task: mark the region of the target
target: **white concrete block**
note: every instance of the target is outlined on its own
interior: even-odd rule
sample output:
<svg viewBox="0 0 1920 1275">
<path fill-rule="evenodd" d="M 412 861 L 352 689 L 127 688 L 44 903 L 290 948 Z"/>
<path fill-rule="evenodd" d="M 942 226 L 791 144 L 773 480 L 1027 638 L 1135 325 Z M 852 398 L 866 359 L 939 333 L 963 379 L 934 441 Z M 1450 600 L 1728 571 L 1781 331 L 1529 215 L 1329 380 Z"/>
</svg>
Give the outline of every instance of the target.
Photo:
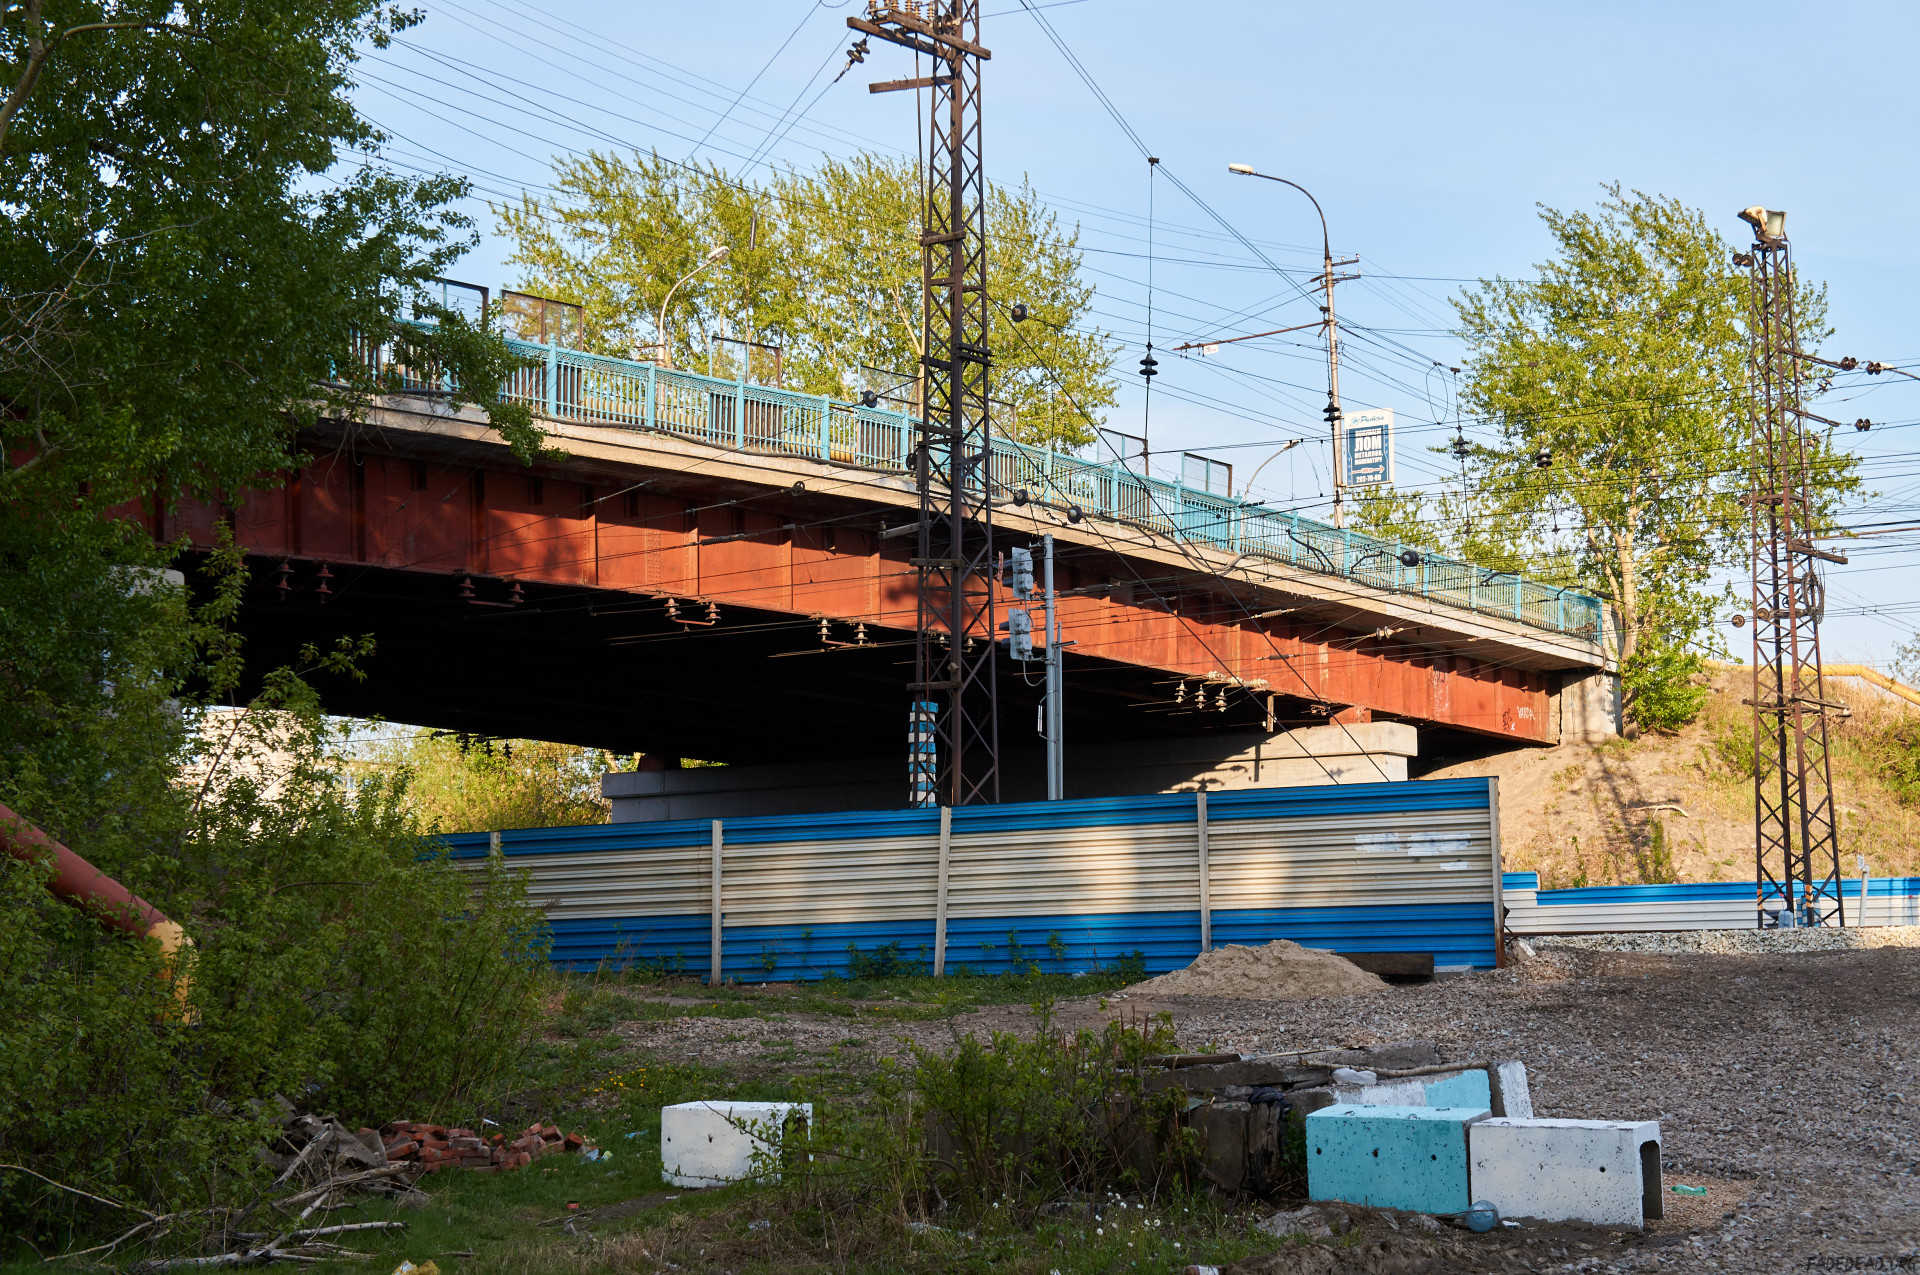
<svg viewBox="0 0 1920 1275">
<path fill-rule="evenodd" d="M 1405 1079 L 1358 1085 L 1334 1085 L 1334 1091 L 1338 1102 L 1358 1106 L 1423 1107 L 1428 1106 L 1425 1086 L 1417 1079 Z"/>
<path fill-rule="evenodd" d="M 1582 1221 L 1601 1226 L 1641 1229 L 1647 1219 L 1662 1217 L 1659 1122 L 1609 1121 L 1497 1117 L 1473 1123 L 1468 1130 L 1472 1197 L 1493 1202 L 1502 1218 L 1538 1222 Z"/>
<path fill-rule="evenodd" d="M 1534 1116 L 1525 1064 L 1518 1060 L 1506 1060 L 1494 1063 L 1490 1075 L 1491 1085 L 1490 1106 L 1496 1116 L 1529 1119 Z"/>
<path fill-rule="evenodd" d="M 805 1139 L 812 1116 L 811 1103 L 721 1101 L 705 1100 L 664 1107 L 661 1113 L 663 1179 L 672 1186 L 705 1188 L 745 1179 L 767 1169 L 767 1156 L 778 1158 L 785 1139 Z M 761 1164 L 755 1165 L 755 1152 L 761 1152 Z"/>
</svg>

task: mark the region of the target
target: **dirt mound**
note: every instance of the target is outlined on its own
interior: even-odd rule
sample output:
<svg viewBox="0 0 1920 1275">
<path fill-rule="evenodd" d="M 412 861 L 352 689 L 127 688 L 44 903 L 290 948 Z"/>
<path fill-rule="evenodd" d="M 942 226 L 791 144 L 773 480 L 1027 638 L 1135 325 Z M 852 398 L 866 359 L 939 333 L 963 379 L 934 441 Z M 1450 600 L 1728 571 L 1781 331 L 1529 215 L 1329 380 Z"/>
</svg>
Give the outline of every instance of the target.
<svg viewBox="0 0 1920 1275">
<path fill-rule="evenodd" d="M 1150 993 L 1252 999 L 1301 999 L 1378 993 L 1387 987 L 1383 980 L 1331 952 L 1305 948 L 1287 940 L 1276 940 L 1262 947 L 1226 946 L 1198 956 L 1189 966 L 1140 983 L 1130 990 Z"/>
</svg>

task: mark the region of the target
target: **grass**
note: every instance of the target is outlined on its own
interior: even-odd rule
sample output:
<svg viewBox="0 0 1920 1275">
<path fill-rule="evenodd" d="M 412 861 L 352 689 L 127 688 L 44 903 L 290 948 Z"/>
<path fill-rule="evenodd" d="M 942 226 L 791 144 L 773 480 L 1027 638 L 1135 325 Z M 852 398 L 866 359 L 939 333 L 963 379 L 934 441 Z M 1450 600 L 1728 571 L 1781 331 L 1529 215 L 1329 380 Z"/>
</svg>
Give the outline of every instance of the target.
<svg viewBox="0 0 1920 1275">
<path fill-rule="evenodd" d="M 1015 975 L 934 977 L 916 974 L 853 979 L 834 977 L 807 983 L 725 984 L 711 988 L 692 976 L 604 972 L 570 975 L 554 1030 L 573 1039 L 610 1029 L 625 1021 L 664 1021 L 683 1017 L 772 1018 L 796 1014 L 832 1017 L 877 1025 L 946 1019 L 985 1006 L 1031 1003 L 1036 1000 L 1107 994 L 1140 980 L 1136 971 L 1073 975 L 1038 973 Z"/>
</svg>

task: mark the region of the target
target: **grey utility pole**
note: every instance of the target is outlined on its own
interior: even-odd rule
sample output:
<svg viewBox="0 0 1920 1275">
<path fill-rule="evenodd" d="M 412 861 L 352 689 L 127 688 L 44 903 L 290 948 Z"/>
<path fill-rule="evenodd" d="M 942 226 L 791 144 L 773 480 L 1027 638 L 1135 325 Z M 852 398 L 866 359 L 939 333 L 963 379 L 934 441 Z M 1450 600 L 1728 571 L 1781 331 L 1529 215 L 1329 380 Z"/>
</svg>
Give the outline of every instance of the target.
<svg viewBox="0 0 1920 1275">
<path fill-rule="evenodd" d="M 1047 800 L 1064 800 L 1064 721 L 1062 648 L 1056 604 L 1054 540 L 1050 533 L 1043 536 L 1045 605 L 1045 685 L 1044 714 L 1047 767 Z"/>
</svg>

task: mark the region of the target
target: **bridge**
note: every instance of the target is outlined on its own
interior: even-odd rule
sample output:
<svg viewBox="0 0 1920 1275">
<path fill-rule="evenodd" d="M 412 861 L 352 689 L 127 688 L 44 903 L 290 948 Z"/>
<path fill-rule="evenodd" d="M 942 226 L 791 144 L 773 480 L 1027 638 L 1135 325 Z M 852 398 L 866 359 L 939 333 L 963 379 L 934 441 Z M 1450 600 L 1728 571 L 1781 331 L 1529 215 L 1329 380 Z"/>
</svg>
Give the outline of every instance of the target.
<svg viewBox="0 0 1920 1275">
<path fill-rule="evenodd" d="M 411 383 L 358 421 L 324 421 L 300 441 L 313 462 L 218 506 L 187 502 L 146 518 L 155 536 L 210 548 L 223 521 L 250 558 L 251 579 L 239 620 L 255 670 L 291 659 L 303 643 L 371 632 L 378 644 L 361 680 L 325 683 L 328 709 L 486 735 L 546 738 L 639 753 L 743 763 L 897 757 L 902 751 L 915 605 L 910 536 L 888 534 L 917 521 L 909 413 L 516 340 L 527 361 L 504 390 L 539 416 L 556 457 L 523 466 L 474 410 L 449 411 L 431 383 Z M 998 438 L 990 462 L 998 543 L 1025 544 L 1052 533 L 1059 553 L 1069 743 L 1196 739 L 1378 721 L 1411 723 L 1433 742 L 1539 744 L 1608 730 L 1594 693 L 1609 671 L 1598 599 L 1110 465 Z M 1028 744 L 1039 691 L 1011 660 L 1001 666 L 1003 747 Z"/>
</svg>

